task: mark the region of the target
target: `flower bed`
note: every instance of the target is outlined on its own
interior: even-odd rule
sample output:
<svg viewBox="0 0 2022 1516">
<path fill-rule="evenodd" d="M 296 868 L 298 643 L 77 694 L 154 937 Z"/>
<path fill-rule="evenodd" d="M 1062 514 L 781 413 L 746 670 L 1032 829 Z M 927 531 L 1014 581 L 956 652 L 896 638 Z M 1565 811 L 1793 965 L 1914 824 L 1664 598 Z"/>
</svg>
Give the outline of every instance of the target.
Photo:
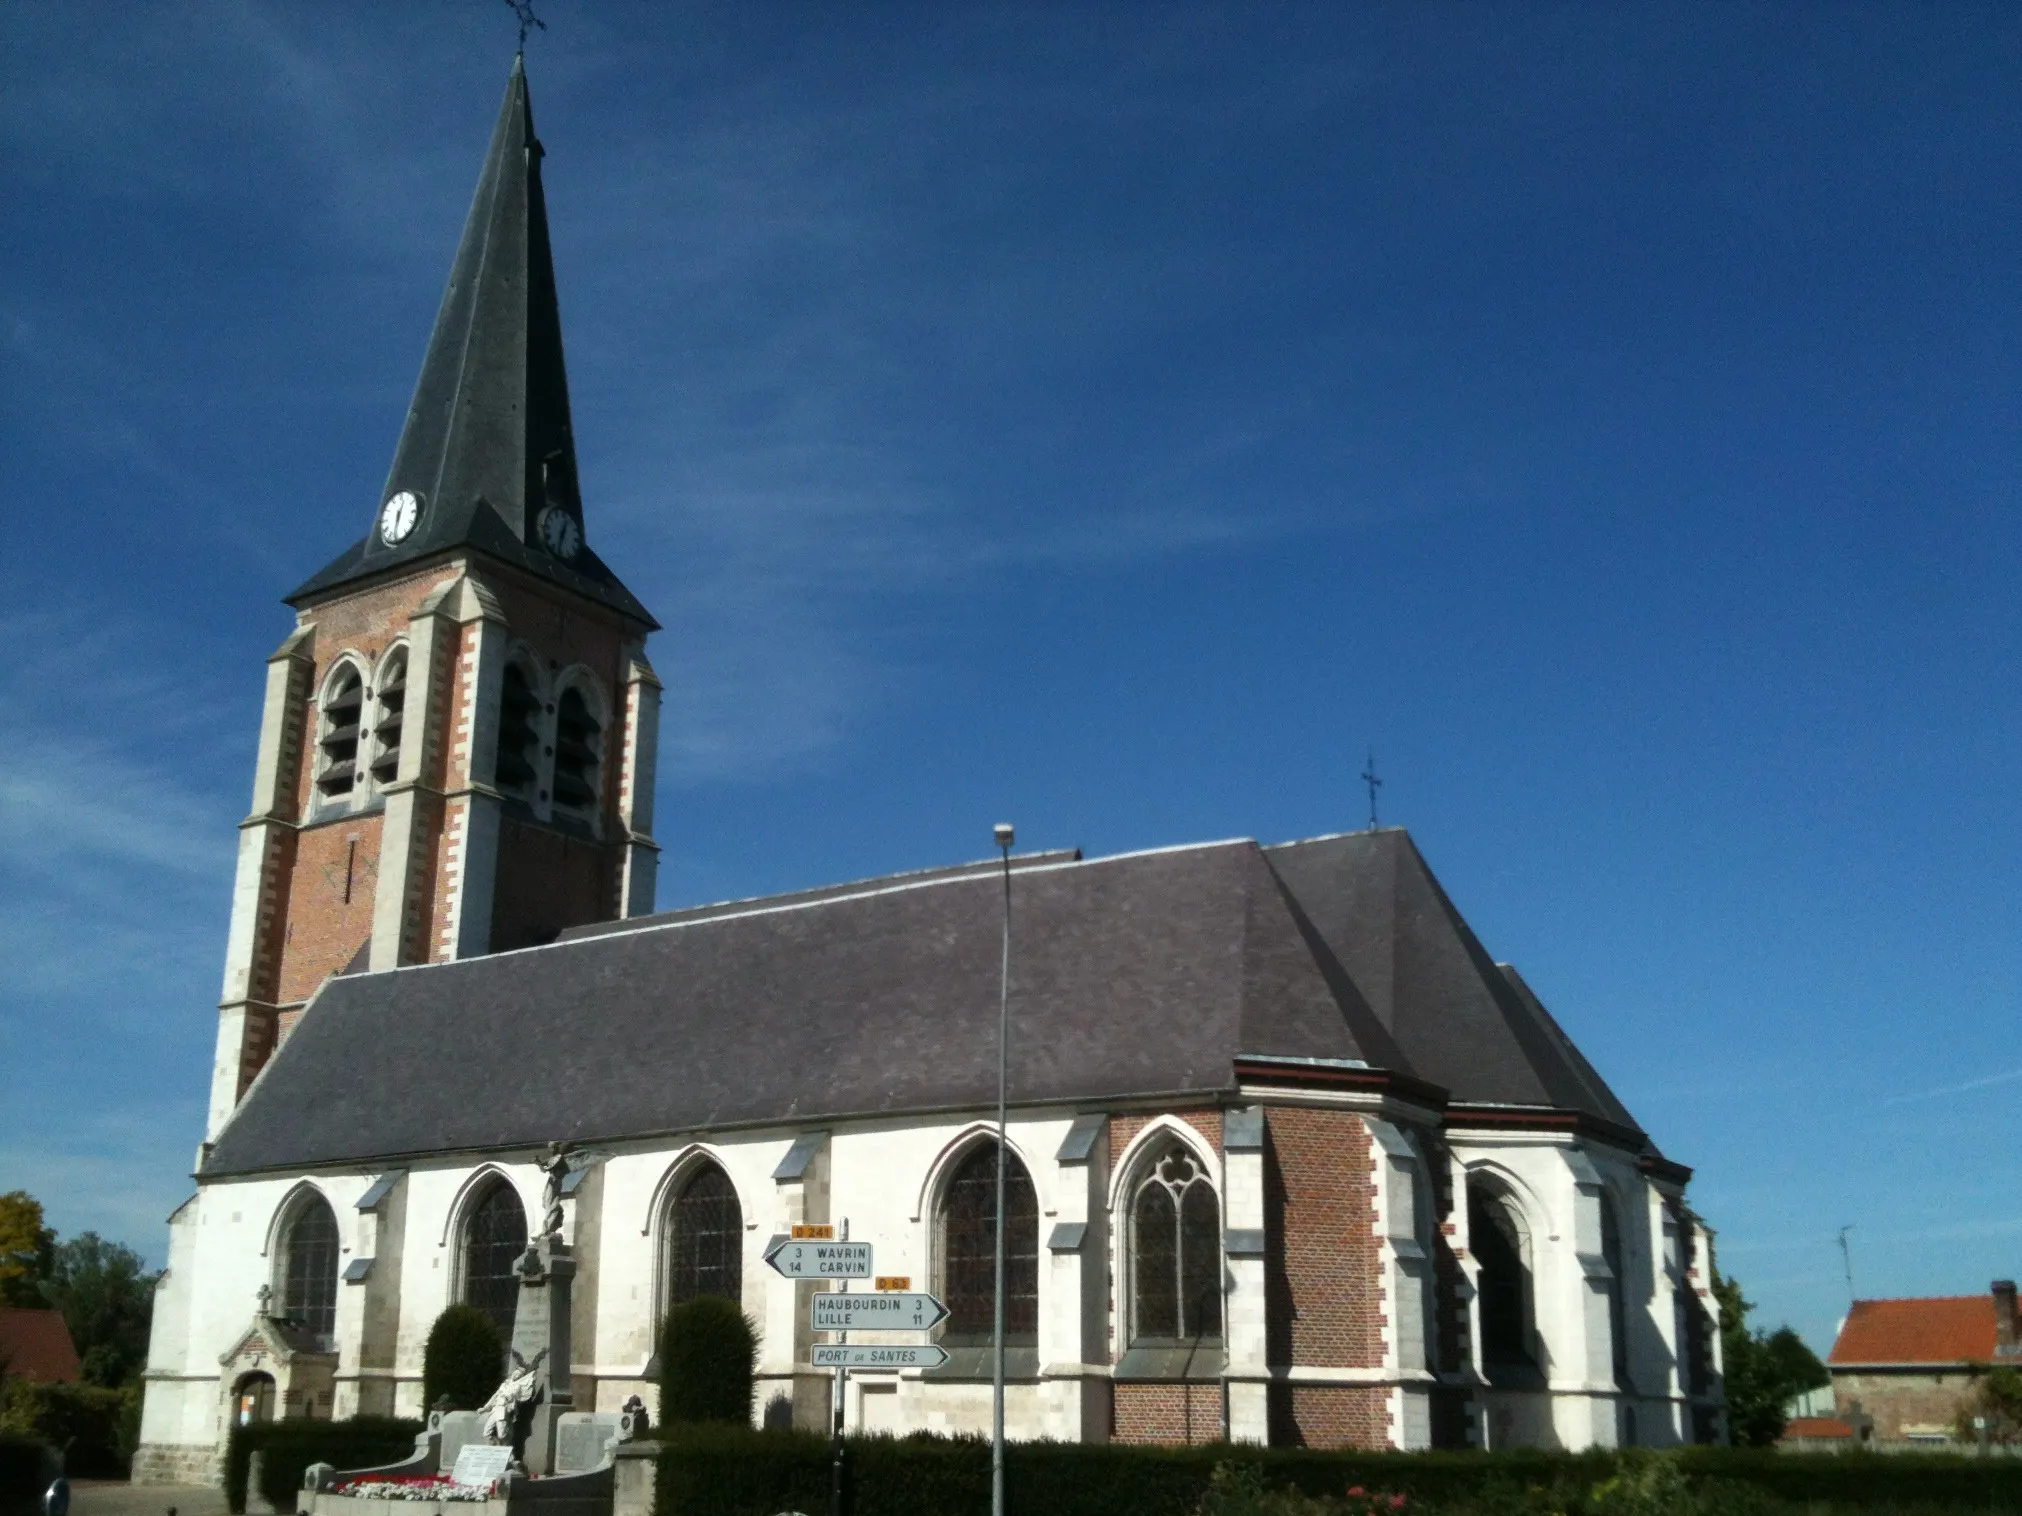
<svg viewBox="0 0 2022 1516">
<path fill-rule="evenodd" d="M 477 1502 L 488 1499 L 495 1485 L 459 1484 L 447 1475 L 394 1476 L 386 1475 L 368 1475 L 338 1484 L 332 1492 L 337 1495 L 371 1499 L 418 1501 L 452 1501 Z"/>
</svg>

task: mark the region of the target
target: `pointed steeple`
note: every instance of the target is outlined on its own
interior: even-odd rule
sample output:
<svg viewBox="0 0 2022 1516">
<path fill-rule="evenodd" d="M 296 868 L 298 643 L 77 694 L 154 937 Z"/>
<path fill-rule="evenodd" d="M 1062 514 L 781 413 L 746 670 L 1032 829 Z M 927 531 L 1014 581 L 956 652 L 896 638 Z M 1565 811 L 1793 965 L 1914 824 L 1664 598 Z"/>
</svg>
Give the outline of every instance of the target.
<svg viewBox="0 0 2022 1516">
<path fill-rule="evenodd" d="M 389 475 L 366 537 L 287 598 L 298 604 L 346 583 L 454 549 L 475 548 L 611 605 L 652 627 L 658 624 L 586 545 L 559 314 L 540 168 L 543 149 L 535 134 L 523 60 L 517 56 Z"/>
</svg>

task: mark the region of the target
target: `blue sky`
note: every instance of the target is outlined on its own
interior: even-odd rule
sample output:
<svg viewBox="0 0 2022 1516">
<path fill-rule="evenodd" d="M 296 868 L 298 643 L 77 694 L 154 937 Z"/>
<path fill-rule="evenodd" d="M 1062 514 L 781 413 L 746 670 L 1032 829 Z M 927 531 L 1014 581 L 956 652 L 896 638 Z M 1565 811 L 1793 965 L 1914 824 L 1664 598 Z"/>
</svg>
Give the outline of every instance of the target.
<svg viewBox="0 0 2022 1516">
<path fill-rule="evenodd" d="M 1861 1295 L 1973 1293 L 2022 1269 L 2018 942 L 2022 476 L 2022 23 L 2011 6 L 763 6 L 553 3 L 530 46 L 592 542 L 663 620 L 662 903 L 718 898 L 980 856 L 1000 816 L 1029 844 L 1106 852 L 1244 834 L 1272 841 L 1361 825 L 1363 754 L 1376 750 L 1385 822 L 1406 824 L 1493 953 L 1516 962 L 1666 1150 L 1699 1170 L 1692 1193 L 1749 1294 L 1825 1348 L 1847 1299 L 1834 1234 L 1849 1222 Z M 512 19 L 498 4 L 56 6 L 6 3 L 0 420 L 6 467 L 0 682 L 15 739 L 0 748 L 0 1188 L 27 1185 L 65 1233 L 96 1227 L 158 1259 L 201 1131 L 236 823 L 246 807 L 263 659 L 290 623 L 277 597 L 363 532 L 375 506 L 511 57 Z"/>
</svg>

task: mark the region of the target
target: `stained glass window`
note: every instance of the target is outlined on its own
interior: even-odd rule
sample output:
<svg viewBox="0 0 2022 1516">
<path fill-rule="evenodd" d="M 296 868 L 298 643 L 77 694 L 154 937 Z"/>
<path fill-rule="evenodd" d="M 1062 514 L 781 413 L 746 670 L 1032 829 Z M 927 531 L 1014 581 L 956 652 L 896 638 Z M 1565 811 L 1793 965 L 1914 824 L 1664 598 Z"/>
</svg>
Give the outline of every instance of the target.
<svg viewBox="0 0 2022 1516">
<path fill-rule="evenodd" d="M 958 1345 L 980 1346 L 992 1342 L 994 1328 L 997 1144 L 993 1141 L 978 1143 L 962 1159 L 946 1185 L 941 1212 L 941 1295 L 950 1312 L 943 1341 Z M 1015 1154 L 1006 1153 L 1005 1204 L 1005 1340 L 1009 1345 L 1028 1346 L 1037 1342 L 1038 1210 L 1035 1190 L 1026 1169 Z"/>
</svg>

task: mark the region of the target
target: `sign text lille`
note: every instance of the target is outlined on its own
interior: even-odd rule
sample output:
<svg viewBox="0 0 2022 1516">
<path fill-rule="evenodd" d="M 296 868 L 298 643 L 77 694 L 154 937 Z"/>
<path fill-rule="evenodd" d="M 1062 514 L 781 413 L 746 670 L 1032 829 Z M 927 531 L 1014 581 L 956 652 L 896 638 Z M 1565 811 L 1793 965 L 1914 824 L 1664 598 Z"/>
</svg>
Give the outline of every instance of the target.
<svg viewBox="0 0 2022 1516">
<path fill-rule="evenodd" d="M 949 1311 L 934 1295 L 920 1292 L 887 1292 L 883 1293 L 829 1293 L 813 1295 L 810 1302 L 810 1322 L 815 1331 L 885 1330 L 894 1331 L 926 1331 L 947 1317 Z"/>
<path fill-rule="evenodd" d="M 935 1344 L 894 1346 L 819 1344 L 812 1347 L 813 1364 L 818 1367 L 843 1368 L 932 1368 L 947 1363 L 947 1351 Z"/>
<path fill-rule="evenodd" d="M 795 1279 L 857 1279 L 873 1277 L 872 1246 L 869 1242 L 844 1242 L 788 1239 L 775 1244 L 765 1255 L 766 1260 L 780 1275 Z"/>
</svg>

